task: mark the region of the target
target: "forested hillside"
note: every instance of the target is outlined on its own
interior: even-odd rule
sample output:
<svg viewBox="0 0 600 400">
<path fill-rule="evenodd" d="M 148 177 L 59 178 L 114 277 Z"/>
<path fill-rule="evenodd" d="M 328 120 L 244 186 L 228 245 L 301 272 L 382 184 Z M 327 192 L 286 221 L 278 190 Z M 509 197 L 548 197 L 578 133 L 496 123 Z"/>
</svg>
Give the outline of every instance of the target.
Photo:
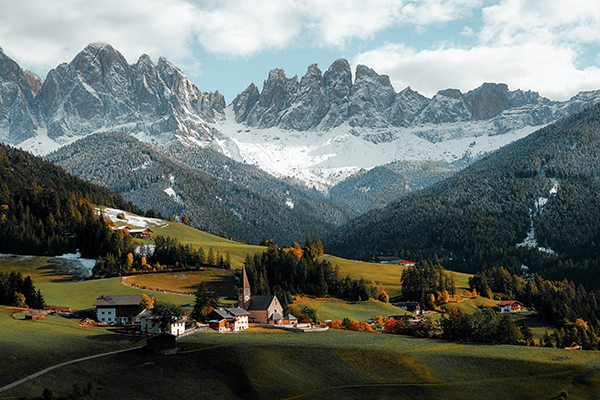
<svg viewBox="0 0 600 400">
<path fill-rule="evenodd" d="M 398 161 L 377 167 L 367 171 L 362 171 L 331 188 L 328 196 L 330 200 L 349 204 L 360 214 L 375 208 L 380 208 L 408 193 L 428 187 L 456 173 L 460 168 L 459 166 L 438 161 Z"/>
<path fill-rule="evenodd" d="M 598 254 L 600 239 L 600 104 L 545 128 L 486 157 L 448 179 L 422 191 L 412 193 L 379 210 L 374 210 L 341 227 L 325 241 L 326 251 L 341 256 L 366 259 L 381 254 L 397 255 L 410 259 L 427 259 L 442 263 L 446 268 L 472 272 L 502 265 L 514 272 L 520 272 L 523 264 L 551 279 L 570 278 L 589 287 L 600 285 Z"/>
<path fill-rule="evenodd" d="M 78 249 L 89 256 L 95 256 L 102 243 L 98 239 L 102 232 L 108 229 L 105 225 L 95 214 L 91 204 L 111 206 L 140 214 L 141 210 L 126 201 L 119 195 L 107 189 L 85 182 L 81 179 L 67 174 L 63 169 L 30 154 L 4 145 L 0 145 L 0 253 L 51 255 L 74 252 Z"/>
<path fill-rule="evenodd" d="M 105 186 L 119 193 L 126 199 L 143 208 L 157 210 L 164 215 L 172 214 L 177 217 L 188 218 L 190 225 L 213 234 L 251 243 L 258 243 L 264 239 L 274 239 L 280 243 L 290 244 L 308 235 L 319 237 L 355 216 L 348 206 L 327 202 L 321 193 L 278 180 L 256 168 L 238 163 L 212 150 L 179 146 L 166 150 L 143 143 L 130 136 L 117 133 L 103 133 L 87 137 L 48 156 L 50 160 L 62 166 L 71 173 L 91 182 Z"/>
</svg>

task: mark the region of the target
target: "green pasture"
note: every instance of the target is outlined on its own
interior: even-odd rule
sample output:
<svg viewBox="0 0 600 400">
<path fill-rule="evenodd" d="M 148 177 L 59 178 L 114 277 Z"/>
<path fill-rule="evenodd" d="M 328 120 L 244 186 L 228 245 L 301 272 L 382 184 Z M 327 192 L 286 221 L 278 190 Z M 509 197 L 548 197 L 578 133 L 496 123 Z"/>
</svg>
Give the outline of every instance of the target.
<svg viewBox="0 0 600 400">
<path fill-rule="evenodd" d="M 60 269 L 60 265 L 54 262 L 49 257 L 27 256 L 6 256 L 0 258 L 0 272 L 9 273 L 13 271 L 22 273 L 23 277 L 30 276 L 34 284 L 41 283 L 65 281 L 72 279 L 72 275 L 67 272 Z"/>
<path fill-rule="evenodd" d="M 182 244 L 188 244 L 197 249 L 202 248 L 206 255 L 211 247 L 216 256 L 218 250 L 224 258 L 229 251 L 233 268 L 241 268 L 245 260 L 246 254 L 262 253 L 267 248 L 260 246 L 243 244 L 235 241 L 210 234 L 181 223 L 166 221 L 161 221 L 161 225 L 156 225 L 150 224 L 149 228 L 153 231 L 153 235 L 158 235 L 175 238 Z M 128 221 L 116 219 L 114 221 L 117 225 L 126 225 L 132 227 L 138 227 Z M 153 240 L 146 240 L 136 239 L 136 243 L 140 244 L 153 244 Z"/>
<path fill-rule="evenodd" d="M 442 309 L 447 312 L 451 310 L 452 308 L 456 308 L 460 311 L 465 314 L 473 314 L 480 311 L 480 307 L 492 307 L 497 305 L 500 301 L 482 297 L 471 298 L 471 299 L 458 302 L 449 302 L 441 305 Z"/>
<path fill-rule="evenodd" d="M 69 360 L 110 351 L 134 347 L 143 344 L 143 340 L 138 337 L 114 333 L 112 328 L 102 327 L 80 327 L 77 319 L 68 319 L 56 316 L 47 316 L 42 320 L 24 320 L 24 315 L 19 313 L 12 317 L 13 310 L 0 306 L 0 387 L 50 366 Z"/>
<path fill-rule="evenodd" d="M 200 282 L 204 281 L 208 287 L 213 287 L 219 296 L 235 297 L 237 294 L 236 288 L 237 280 L 234 275 L 235 271 L 215 268 L 203 268 L 198 271 L 189 271 L 166 273 L 137 275 L 129 277 L 123 278 L 124 283 L 141 288 L 154 289 L 192 294 L 196 292 L 197 286 Z"/>
<path fill-rule="evenodd" d="M 339 265 L 342 277 L 349 276 L 354 279 L 358 279 L 363 278 L 367 281 L 372 281 L 383 286 L 385 290 L 391 298 L 398 297 L 401 293 L 401 279 L 402 273 L 406 268 L 405 266 L 390 264 L 383 264 L 349 260 L 329 255 L 325 255 L 322 259 L 329 261 L 334 266 Z M 468 289 L 468 280 L 471 275 L 463 273 L 451 271 L 455 280 L 455 284 L 457 288 Z"/>
<path fill-rule="evenodd" d="M 291 307 L 298 312 L 302 306 L 307 306 L 316 309 L 320 320 L 342 320 L 347 317 L 351 317 L 359 321 L 364 321 L 379 315 L 384 317 L 395 315 L 412 315 L 412 314 L 398 307 L 375 300 L 370 300 L 358 302 L 349 302 L 332 298 L 320 299 L 297 296 L 295 301 Z"/>
<path fill-rule="evenodd" d="M 599 352 L 497 345 L 456 344 L 443 341 L 402 336 L 332 330 L 319 333 L 274 333 L 255 330 L 235 334 L 199 333 L 178 340 L 179 353 L 170 357 L 136 352 L 113 355 L 83 362 L 48 373 L 2 394 L 0 398 L 11 398 L 40 396 L 44 388 L 50 388 L 56 395 L 67 394 L 74 384 L 91 387 L 93 398 L 104 399 L 121 398 L 136 399 L 159 398 L 226 398 L 274 399 L 297 398 L 313 399 L 328 398 L 361 399 L 366 398 L 395 399 L 434 398 L 471 399 L 557 399 L 561 396 L 580 399 L 597 399 L 600 395 L 600 356 Z"/>
<path fill-rule="evenodd" d="M 194 296 L 165 293 L 152 290 L 145 290 L 128 286 L 123 284 L 120 277 L 90 280 L 75 282 L 64 282 L 36 284 L 34 280 L 35 287 L 40 289 L 47 305 L 63 306 L 67 306 L 78 310 L 91 308 L 97 297 L 101 295 L 132 295 L 147 294 L 156 297 L 158 301 L 163 301 L 178 304 L 191 304 L 194 300 Z"/>
</svg>

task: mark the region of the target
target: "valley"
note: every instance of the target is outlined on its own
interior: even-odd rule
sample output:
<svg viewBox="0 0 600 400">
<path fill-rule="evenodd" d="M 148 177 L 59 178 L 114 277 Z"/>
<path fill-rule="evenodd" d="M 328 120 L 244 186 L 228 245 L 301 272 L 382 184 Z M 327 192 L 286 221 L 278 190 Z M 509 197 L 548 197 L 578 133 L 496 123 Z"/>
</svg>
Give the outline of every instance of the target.
<svg viewBox="0 0 600 400">
<path fill-rule="evenodd" d="M 90 43 L 69 62 L 58 65 L 43 79 L 25 71 L 0 48 L 0 254 L 0 398 L 47 397 L 133 398 L 218 396 L 225 398 L 413 398 L 418 397 L 489 398 L 597 398 L 600 394 L 600 303 L 600 190 L 600 91 L 581 92 L 567 101 L 556 101 L 501 83 L 485 83 L 467 92 L 444 88 L 430 99 L 407 87 L 397 92 L 389 78 L 360 63 L 353 72 L 347 59 L 337 59 L 324 73 L 313 63 L 303 77 L 287 77 L 283 69 L 271 69 L 261 91 L 253 82 L 228 105 L 220 92 L 202 92 L 182 71 L 161 56 L 155 64 L 146 53 L 133 64 L 108 43 Z M 156 338 L 148 333 L 162 311 L 174 314 L 153 333 L 169 335 L 175 325 L 185 326 L 172 337 L 172 355 L 148 354 L 139 349 Z M 127 351 L 67 365 L 3 392 L 2 387 L 55 364 L 117 350 Z M 97 324 L 101 300 L 118 304 L 103 310 L 110 325 Z M 62 316 L 36 306 L 43 294 L 44 305 L 68 309 Z M 118 305 L 136 310 L 116 319 Z"/>
</svg>

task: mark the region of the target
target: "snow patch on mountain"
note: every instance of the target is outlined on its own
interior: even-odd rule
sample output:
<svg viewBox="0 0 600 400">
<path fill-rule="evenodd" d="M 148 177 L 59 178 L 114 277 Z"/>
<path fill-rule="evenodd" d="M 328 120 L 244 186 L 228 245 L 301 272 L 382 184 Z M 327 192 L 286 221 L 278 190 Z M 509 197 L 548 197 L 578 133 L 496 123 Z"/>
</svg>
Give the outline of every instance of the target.
<svg viewBox="0 0 600 400">
<path fill-rule="evenodd" d="M 231 140 L 228 148 L 236 150 L 223 153 L 238 161 L 254 165 L 279 178 L 292 177 L 320 190 L 326 190 L 362 169 L 368 170 L 377 166 L 400 160 L 435 160 L 452 162 L 463 159 L 474 159 L 528 135 L 541 127 L 526 127 L 501 135 L 482 135 L 481 124 L 467 124 L 460 129 L 471 133 L 466 137 L 456 137 L 456 124 L 444 125 L 430 125 L 411 128 L 396 127 L 377 129 L 352 127 L 347 123 L 326 131 L 293 131 L 274 127 L 263 129 L 251 127 L 235 122 L 231 105 L 225 111 L 226 117 L 215 123 L 214 127 Z M 422 138 L 427 131 L 428 135 L 445 139 L 434 142 Z M 375 140 L 379 136 L 383 140 Z"/>
</svg>

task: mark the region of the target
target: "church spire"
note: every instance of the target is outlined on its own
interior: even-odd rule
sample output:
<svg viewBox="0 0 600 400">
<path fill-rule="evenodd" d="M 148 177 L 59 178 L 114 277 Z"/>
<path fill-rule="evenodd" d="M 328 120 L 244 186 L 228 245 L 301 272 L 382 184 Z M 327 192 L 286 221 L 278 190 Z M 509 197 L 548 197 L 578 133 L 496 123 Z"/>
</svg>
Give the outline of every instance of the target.
<svg viewBox="0 0 600 400">
<path fill-rule="evenodd" d="M 238 289 L 238 295 L 239 307 L 244 309 L 248 309 L 250 303 L 251 297 L 251 290 L 249 282 L 246 271 L 244 266 L 242 269 L 242 274 L 241 285 Z"/>
</svg>

